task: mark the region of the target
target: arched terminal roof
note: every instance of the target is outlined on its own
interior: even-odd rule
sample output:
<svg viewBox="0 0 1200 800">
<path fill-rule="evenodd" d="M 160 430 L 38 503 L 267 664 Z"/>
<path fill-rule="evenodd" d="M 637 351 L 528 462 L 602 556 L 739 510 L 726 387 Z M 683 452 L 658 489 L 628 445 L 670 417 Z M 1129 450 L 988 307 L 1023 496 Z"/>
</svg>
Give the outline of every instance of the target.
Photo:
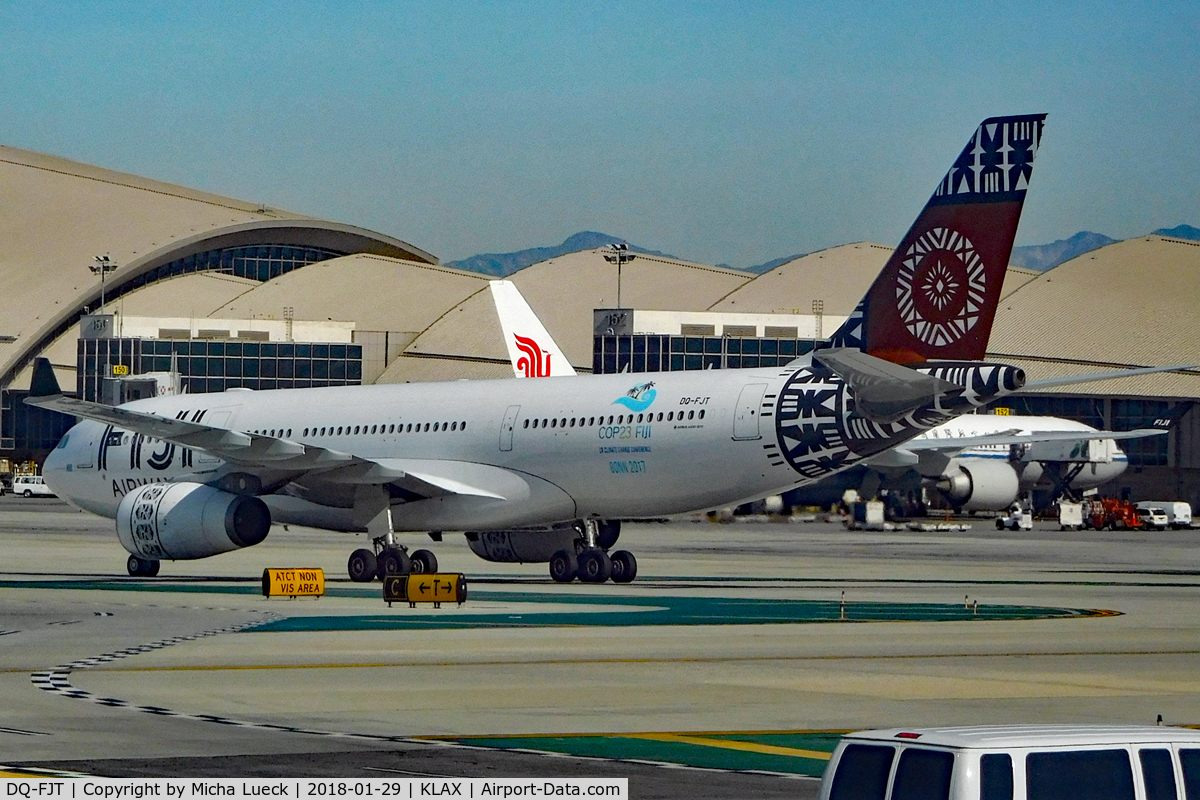
<svg viewBox="0 0 1200 800">
<path fill-rule="evenodd" d="M 0 386 L 9 386 L 24 365 L 70 331 L 85 308 L 95 308 L 101 299 L 101 279 L 89 269 L 98 255 L 107 255 L 118 268 L 105 277 L 104 294 L 109 302 L 152 282 L 195 271 L 211 270 L 237 273 L 248 265 L 264 272 L 250 276 L 268 279 L 276 266 L 280 271 L 351 253 L 370 253 L 434 264 L 435 257 L 402 241 L 356 227 L 321 220 L 30 151 L 0 146 L 0 196 L 5 197 L 5 213 L 0 216 L 0 273 L 6 278 L 0 301 Z"/>
<path fill-rule="evenodd" d="M 814 301 L 822 301 L 825 315 L 849 316 L 895 249 L 871 242 L 859 242 L 829 248 L 802 256 L 780 265 L 742 285 L 712 305 L 708 311 L 755 313 L 812 313 Z M 1008 267 L 1001 293 L 1003 297 L 1040 274 L 1035 271 Z"/>
<path fill-rule="evenodd" d="M 293 307 L 295 319 L 323 320 L 328 318 L 355 321 L 357 330 L 410 332 L 414 337 L 430 325 L 450 307 L 486 287 L 489 277 L 480 274 L 423 263 L 367 254 L 357 254 L 323 261 L 262 283 L 255 282 L 248 290 L 232 298 L 209 315 L 214 317 L 239 318 L 267 315 L 278 317 L 284 307 Z"/>
<path fill-rule="evenodd" d="M 780 265 L 737 288 L 709 307 L 710 311 L 753 313 L 812 313 L 813 301 L 823 301 L 825 314 L 849 316 L 893 252 L 893 248 L 867 242 L 860 242 L 830 248 L 805 255 Z"/>
<path fill-rule="evenodd" d="M 590 371 L 592 360 L 592 309 L 617 307 L 617 266 L 604 260 L 604 251 L 587 249 L 526 267 L 510 277 L 576 369 Z M 378 380 L 382 382 L 427 379 L 431 376 L 484 377 L 511 376 L 507 352 L 490 292 L 479 291 L 444 312 L 434 323 L 424 330 Z M 754 277 L 748 273 L 636 253 L 636 259 L 621 266 L 621 306 L 684 311 L 702 309 Z M 428 363 L 430 359 L 456 362 L 453 366 Z"/>
<path fill-rule="evenodd" d="M 1200 323 L 1200 242 L 1149 236 L 1114 243 L 1066 262 L 1030 280 L 1002 299 L 989 345 L 989 357 L 1023 366 L 1031 379 L 1098 372 L 1115 367 L 1200 364 L 1200 345 L 1193 334 Z M 1168 374 L 1051 388 L 1046 392 L 1133 396 L 1200 397 L 1200 375 Z"/>
</svg>

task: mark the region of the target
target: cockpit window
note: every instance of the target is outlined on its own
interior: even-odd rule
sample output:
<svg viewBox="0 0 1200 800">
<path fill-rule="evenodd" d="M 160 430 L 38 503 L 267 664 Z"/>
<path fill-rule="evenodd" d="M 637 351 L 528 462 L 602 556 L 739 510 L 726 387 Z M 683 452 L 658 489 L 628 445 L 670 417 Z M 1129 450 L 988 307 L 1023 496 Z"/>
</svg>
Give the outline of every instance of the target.
<svg viewBox="0 0 1200 800">
<path fill-rule="evenodd" d="M 55 449 L 64 449 L 67 447 L 69 436 L 69 434 L 62 436 L 62 438 Z"/>
</svg>

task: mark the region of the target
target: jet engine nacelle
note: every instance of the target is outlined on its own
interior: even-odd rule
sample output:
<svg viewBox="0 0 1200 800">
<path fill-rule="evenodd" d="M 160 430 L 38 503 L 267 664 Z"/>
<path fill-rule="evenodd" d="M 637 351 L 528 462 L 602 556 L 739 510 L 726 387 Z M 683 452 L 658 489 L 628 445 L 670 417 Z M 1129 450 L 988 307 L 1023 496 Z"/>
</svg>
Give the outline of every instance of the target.
<svg viewBox="0 0 1200 800">
<path fill-rule="evenodd" d="M 116 521 L 118 537 L 123 547 L 132 554 L 152 559 L 186 560 L 203 558 L 261 543 L 269 532 L 271 524 L 270 512 L 263 501 L 256 497 L 237 495 L 196 483 L 183 482 L 146 484 L 127 494 L 118 506 Z"/>
<path fill-rule="evenodd" d="M 1007 462 L 974 460 L 969 462 L 953 460 L 936 482 L 936 487 L 958 508 L 969 511 L 1006 509 L 1018 497 L 1019 481 L 1017 473 Z"/>
<path fill-rule="evenodd" d="M 554 553 L 560 550 L 573 550 L 580 534 L 572 528 L 548 530 L 526 530 L 467 532 L 466 537 L 470 549 L 478 556 L 488 561 L 508 563 L 538 563 L 549 562 Z"/>
</svg>

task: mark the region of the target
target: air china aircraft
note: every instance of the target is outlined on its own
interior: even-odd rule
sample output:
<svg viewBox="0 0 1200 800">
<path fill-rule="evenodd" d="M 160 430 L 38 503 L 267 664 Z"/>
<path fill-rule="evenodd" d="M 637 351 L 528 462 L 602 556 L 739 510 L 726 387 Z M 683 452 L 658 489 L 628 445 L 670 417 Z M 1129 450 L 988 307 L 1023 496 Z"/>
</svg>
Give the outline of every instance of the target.
<svg viewBox="0 0 1200 800">
<path fill-rule="evenodd" d="M 1018 497 L 1037 488 L 1044 488 L 1052 500 L 1065 493 L 1075 496 L 1118 478 L 1128 467 L 1128 456 L 1119 448 L 1117 441 L 1166 434 L 1171 426 L 1187 409 L 1186 404 L 1177 412 L 1155 422 L 1154 427 L 1121 432 L 1100 430 L 1081 422 L 1056 417 L 969 415 L 954 420 L 917 438 L 914 452 L 938 455 L 924 460 L 921 471 L 960 510 L 997 510 L 1009 507 Z M 987 437 L 1006 437 L 1012 434 L 1028 437 L 1028 441 L 1017 443 L 987 443 Z M 949 462 L 941 466 L 948 455 Z"/>
<path fill-rule="evenodd" d="M 1116 441 L 1164 434 L 1189 407 L 1185 405 L 1148 428 L 1120 432 L 1100 430 L 1080 422 L 1056 417 L 967 415 L 937 427 L 859 467 L 831 477 L 815 487 L 793 490 L 785 499 L 793 505 L 826 504 L 840 500 L 845 489 L 854 489 L 862 496 L 872 496 L 881 488 L 902 492 L 918 490 L 923 485 L 934 487 L 959 511 L 1003 510 L 1028 492 L 1036 490 L 1047 503 L 1064 495 L 1075 496 L 1113 480 L 1125 471 L 1129 460 Z"/>
<path fill-rule="evenodd" d="M 1023 387 L 1026 376 L 1016 367 L 982 361 L 1046 115 L 989 118 L 978 127 L 851 317 L 822 348 L 783 367 L 642 375 L 607 375 L 255 391 L 157 397 L 111 407 L 62 396 L 48 361 L 36 361 L 29 403 L 81 417 L 46 460 L 43 473 L 55 492 L 80 508 L 113 518 L 133 575 L 156 575 L 161 561 L 203 558 L 261 543 L 275 522 L 373 534 L 375 548 L 354 550 L 347 564 L 351 579 L 367 582 L 382 574 L 436 569 L 436 558 L 425 549 L 409 554 L 394 532 L 464 531 L 474 553 L 495 561 L 546 562 L 555 581 L 632 581 L 637 561 L 627 550 L 610 553 L 623 519 L 682 513 L 738 503 L 806 485 L 909 442 L 923 432 Z"/>
</svg>

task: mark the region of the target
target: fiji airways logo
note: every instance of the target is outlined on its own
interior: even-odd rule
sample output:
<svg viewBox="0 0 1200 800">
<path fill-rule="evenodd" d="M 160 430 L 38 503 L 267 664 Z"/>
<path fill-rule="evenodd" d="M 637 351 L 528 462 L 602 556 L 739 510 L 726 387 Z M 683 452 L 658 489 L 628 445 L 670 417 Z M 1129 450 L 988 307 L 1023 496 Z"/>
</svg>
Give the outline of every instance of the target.
<svg viewBox="0 0 1200 800">
<path fill-rule="evenodd" d="M 898 272 L 896 294 L 898 310 L 905 325 L 911 334 L 927 344 L 939 347 L 954 344 L 975 327 L 986 304 L 988 290 L 984 263 L 967 237 L 949 228 L 935 227 L 921 235 L 907 250 Z"/>
<path fill-rule="evenodd" d="M 529 378 L 536 377 L 548 377 L 551 373 L 551 354 L 541 348 L 539 344 L 531 338 L 525 337 L 518 334 L 514 334 L 516 345 L 523 355 L 516 361 L 516 367 L 523 371 L 525 377 Z"/>
<path fill-rule="evenodd" d="M 653 381 L 635 386 L 628 391 L 626 395 L 615 400 L 613 404 L 620 404 L 633 411 L 640 412 L 648 408 L 656 398 L 656 392 Z"/>
</svg>

